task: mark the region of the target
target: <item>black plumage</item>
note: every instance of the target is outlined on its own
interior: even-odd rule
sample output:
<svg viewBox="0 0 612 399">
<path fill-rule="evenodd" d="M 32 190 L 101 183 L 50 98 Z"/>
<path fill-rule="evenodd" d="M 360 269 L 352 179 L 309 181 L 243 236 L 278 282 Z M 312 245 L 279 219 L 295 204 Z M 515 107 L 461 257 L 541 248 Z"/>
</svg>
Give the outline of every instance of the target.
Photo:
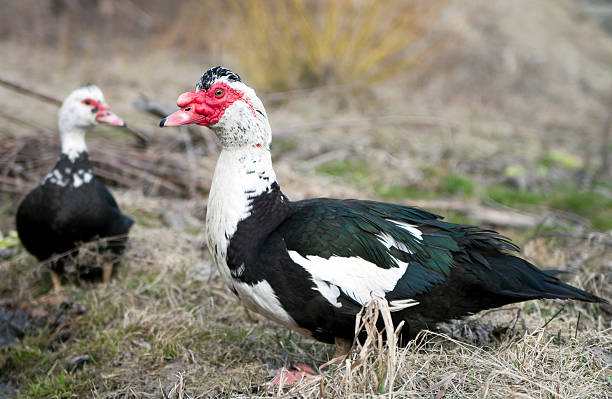
<svg viewBox="0 0 612 399">
<path fill-rule="evenodd" d="M 107 188 L 96 180 L 92 173 L 92 168 L 87 152 L 83 152 L 73 162 L 63 153 L 56 165 L 39 186 L 29 193 L 21 203 L 18 209 L 16 219 L 17 232 L 24 247 L 42 262 L 54 256 L 73 251 L 79 244 L 102 238 L 117 237 L 106 241 L 106 249 L 116 255 L 121 254 L 125 247 L 128 233 L 133 223 L 132 219 L 121 212 L 114 198 Z M 51 269 L 58 274 L 63 272 L 64 263 L 62 257 L 50 263 Z"/>
<path fill-rule="evenodd" d="M 220 78 L 224 78 L 231 82 L 240 82 L 241 80 L 239 75 L 226 68 L 220 66 L 216 66 L 207 70 L 201 77 L 199 81 L 196 86 L 196 90 L 200 90 L 203 89 L 208 90 L 212 84 Z"/>
<path fill-rule="evenodd" d="M 232 273 L 237 280 L 252 285 L 264 280 L 270 284 L 283 307 L 301 328 L 309 330 L 313 337 L 324 342 L 333 343 L 336 337 L 351 340 L 354 334 L 354 318 L 362 305 L 341 289 L 338 299 L 342 306 L 336 307 L 317 292 L 312 276 L 288 256 L 288 251 L 296 251 L 302 256 L 361 258 L 379 267 L 381 272 L 398 267 L 398 262 L 407 262 L 406 270 L 393 289 L 384 295 L 388 301 L 411 298 L 419 304 L 391 313 L 395 323 L 406 321 L 402 333 L 402 342 L 414 338 L 421 329 L 433 329 L 439 322 L 459 318 L 483 310 L 525 300 L 546 298 L 575 299 L 590 302 L 602 302 L 601 298 L 567 284 L 513 254 L 518 248 L 507 238 L 493 231 L 471 226 L 444 222 L 440 216 L 416 208 L 372 201 L 342 200 L 324 198 L 288 202 L 275 182 L 270 190 L 252 199 L 250 203 L 251 215 L 239 223 L 228 248 L 227 263 L 231 271 L 242 269 L 243 273 Z M 409 224 L 423 233 L 421 240 L 392 221 Z M 400 244 L 388 248 L 379 237 L 383 232 Z"/>
<path fill-rule="evenodd" d="M 209 248 L 222 277 L 233 291 L 249 307 L 276 321 L 323 342 L 344 344 L 354 338 L 355 315 L 374 297 L 386 297 L 395 323 L 406 322 L 402 331 L 402 341 L 412 338 L 421 330 L 434 328 L 438 322 L 459 318 L 482 310 L 531 299 L 554 298 L 599 302 L 603 299 L 562 282 L 551 272 L 542 271 L 517 255 L 518 248 L 507 238 L 493 231 L 473 226 L 447 223 L 440 216 L 416 208 L 379 202 L 322 198 L 292 202 L 282 193 L 276 180 L 269 149 L 272 133 L 262 102 L 234 73 L 224 68 L 218 67 L 206 71 L 196 86 L 197 96 L 185 92 L 179 99 L 180 109 L 162 121 L 162 127 L 194 123 L 210 127 L 220 140 L 222 148 L 213 178 L 207 208 L 207 235 Z"/>
</svg>

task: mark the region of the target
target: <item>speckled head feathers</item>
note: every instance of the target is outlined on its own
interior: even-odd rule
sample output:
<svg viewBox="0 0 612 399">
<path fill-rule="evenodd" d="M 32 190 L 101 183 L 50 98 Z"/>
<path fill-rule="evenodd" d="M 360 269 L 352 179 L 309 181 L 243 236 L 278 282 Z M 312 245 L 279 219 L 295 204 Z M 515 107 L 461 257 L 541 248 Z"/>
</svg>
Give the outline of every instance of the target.
<svg viewBox="0 0 612 399">
<path fill-rule="evenodd" d="M 208 90 L 213 83 L 221 78 L 225 78 L 229 82 L 241 82 L 240 76 L 228 69 L 220 66 L 218 66 L 209 69 L 203 74 L 199 80 L 196 85 L 196 91 L 203 90 L 201 89 Z"/>
</svg>

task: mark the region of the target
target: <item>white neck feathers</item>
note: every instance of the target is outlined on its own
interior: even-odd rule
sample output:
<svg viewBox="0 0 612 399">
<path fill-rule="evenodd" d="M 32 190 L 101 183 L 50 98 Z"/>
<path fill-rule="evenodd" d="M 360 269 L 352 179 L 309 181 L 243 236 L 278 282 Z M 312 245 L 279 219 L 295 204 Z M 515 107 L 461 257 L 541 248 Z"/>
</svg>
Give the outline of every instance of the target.
<svg viewBox="0 0 612 399">
<path fill-rule="evenodd" d="M 215 168 L 209 199 L 208 213 L 223 213 L 228 219 L 222 224 L 233 233 L 238 222 L 249 215 L 249 199 L 269 190 L 270 186 L 277 180 L 272 166 L 271 155 L 268 149 L 252 147 L 247 148 L 224 148 L 221 152 Z"/>
<path fill-rule="evenodd" d="M 85 130 L 75 127 L 73 127 L 69 130 L 65 131 L 61 131 L 61 135 L 62 153 L 66 155 L 73 162 L 78 158 L 80 154 L 87 151 L 85 140 Z"/>
<path fill-rule="evenodd" d="M 221 274 L 228 284 L 232 285 L 232 278 L 225 259 L 230 239 L 236 231 L 239 222 L 249 216 L 251 212 L 251 203 L 250 199 L 268 191 L 276 179 L 272 165 L 270 152 L 266 149 L 258 148 L 246 148 L 230 149 L 226 148 L 222 150 L 216 165 L 208 201 L 206 220 L 206 226 L 208 245 Z"/>
</svg>

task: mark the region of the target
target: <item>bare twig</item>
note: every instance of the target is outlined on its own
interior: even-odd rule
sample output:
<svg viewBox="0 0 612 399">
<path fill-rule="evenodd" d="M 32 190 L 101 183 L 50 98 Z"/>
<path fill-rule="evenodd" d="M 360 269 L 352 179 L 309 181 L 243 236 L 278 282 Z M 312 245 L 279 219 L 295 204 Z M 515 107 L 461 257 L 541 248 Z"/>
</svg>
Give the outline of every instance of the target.
<svg viewBox="0 0 612 399">
<path fill-rule="evenodd" d="M 559 314 L 565 310 L 565 307 L 561 307 L 550 319 L 545 322 L 545 323 L 541 328 L 541 329 L 545 329 L 548 324 L 556 318 Z"/>
<path fill-rule="evenodd" d="M 517 229 L 528 229 L 532 228 L 540 223 L 542 217 L 531 214 L 521 212 L 509 208 L 501 209 L 496 209 L 476 203 L 464 202 L 456 200 L 412 200 L 408 201 L 404 201 L 405 204 L 427 209 L 433 209 L 439 211 L 449 211 L 458 212 L 466 215 L 471 219 L 478 223 L 498 227 L 507 227 Z"/>
<path fill-rule="evenodd" d="M 53 105 L 61 106 L 62 100 L 34 90 L 14 82 L 12 82 L 3 78 L 0 78 L 0 85 L 24 95 L 29 96 Z M 150 141 L 149 137 L 143 132 L 137 129 L 131 127 L 125 126 L 123 128 L 136 137 L 140 146 L 146 147 Z M 15 119 L 23 123 L 25 122 L 13 117 Z"/>
<path fill-rule="evenodd" d="M 62 101 L 57 98 L 41 93 L 25 87 L 19 84 L 0 78 L 0 85 L 25 95 L 36 98 L 40 100 L 57 106 L 61 106 Z"/>
<path fill-rule="evenodd" d="M 605 233 L 599 233 L 593 232 L 589 233 L 579 234 L 569 232 L 557 231 L 541 231 L 532 235 L 528 240 L 532 240 L 538 238 L 562 238 L 576 240 L 589 241 L 593 241 L 596 245 L 601 246 L 607 246 L 612 247 L 612 239 L 610 239 L 609 235 Z"/>
<path fill-rule="evenodd" d="M 156 194 L 183 197 L 193 197 L 196 192 L 205 192 L 209 190 L 210 182 L 196 178 L 194 171 L 196 167 L 194 158 L 194 164 L 188 164 L 184 155 L 177 153 L 165 152 L 161 153 L 133 147 L 122 147 L 110 141 L 103 140 L 97 143 L 90 152 L 95 174 L 109 184 L 133 188 L 141 188 L 144 192 Z M 41 135 L 29 135 L 8 138 L 4 140 L 0 155 L 0 192 L 24 193 L 30 190 L 49 170 L 57 159 L 58 147 L 55 141 Z"/>
<path fill-rule="evenodd" d="M 291 126 L 280 127 L 275 130 L 275 135 L 278 136 L 288 135 L 294 132 L 298 132 L 315 131 L 333 128 L 346 128 L 363 126 L 398 125 L 407 124 L 412 125 L 429 127 L 433 126 L 448 129 L 458 129 L 461 125 L 456 122 L 442 119 L 437 117 L 422 115 L 380 115 L 361 118 L 330 120 L 307 123 Z"/>
<path fill-rule="evenodd" d="M 0 110 L 0 117 L 4 118 L 14 123 L 39 130 L 42 130 L 49 133 L 53 133 L 57 134 L 57 131 L 54 130 L 41 125 L 39 125 L 30 121 L 22 119 L 4 112 Z"/>
<path fill-rule="evenodd" d="M 359 86 L 354 84 L 347 84 L 343 85 L 329 85 L 305 89 L 298 89 L 279 92 L 263 93 L 261 97 L 266 101 L 280 101 L 296 97 L 302 97 L 313 96 L 323 94 L 336 93 L 340 93 L 359 88 Z"/>
</svg>

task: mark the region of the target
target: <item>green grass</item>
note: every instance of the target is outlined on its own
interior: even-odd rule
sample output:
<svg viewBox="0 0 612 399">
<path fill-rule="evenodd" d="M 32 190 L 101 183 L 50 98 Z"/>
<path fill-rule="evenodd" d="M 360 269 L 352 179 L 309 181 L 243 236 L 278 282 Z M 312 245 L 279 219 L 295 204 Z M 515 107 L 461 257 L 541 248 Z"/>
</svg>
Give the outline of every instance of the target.
<svg viewBox="0 0 612 399">
<path fill-rule="evenodd" d="M 403 198 L 424 199 L 425 193 L 422 191 L 415 188 L 416 187 L 408 186 L 388 185 L 383 183 L 379 183 L 374 185 L 375 192 L 381 199 L 386 200 L 390 200 L 394 199 Z"/>
<path fill-rule="evenodd" d="M 24 396 L 32 399 L 45 398 L 55 398 L 60 399 L 79 398 L 81 394 L 90 384 L 90 378 L 83 372 L 72 374 L 64 370 L 57 373 L 45 376 L 37 376 L 26 387 Z"/>
<path fill-rule="evenodd" d="M 543 192 L 523 191 L 499 185 L 495 185 L 486 189 L 486 195 L 493 200 L 507 206 L 523 209 L 529 209 L 536 206 L 543 206 L 549 208 L 562 210 L 570 212 L 589 220 L 597 230 L 607 230 L 612 229 L 612 199 L 594 191 L 586 191 L 571 187 L 559 185 L 547 192 Z"/>
<path fill-rule="evenodd" d="M 498 203 L 511 207 L 520 207 L 524 205 L 538 205 L 543 204 L 545 200 L 545 196 L 542 194 L 529 191 L 524 191 L 500 185 L 494 185 L 486 189 L 486 196 Z"/>
<path fill-rule="evenodd" d="M 461 195 L 467 197 L 471 196 L 474 192 L 475 188 L 475 184 L 470 177 L 460 176 L 454 174 L 450 174 L 443 177 L 440 182 L 439 187 L 439 192 L 443 194 L 447 194 L 453 196 Z"/>
<path fill-rule="evenodd" d="M 366 161 L 361 159 L 353 159 L 347 158 L 343 160 L 326 162 L 320 165 L 316 169 L 318 173 L 326 174 L 332 176 L 341 177 L 351 183 L 359 186 L 360 185 L 368 184 L 370 182 L 372 175 L 372 171 Z"/>
</svg>

